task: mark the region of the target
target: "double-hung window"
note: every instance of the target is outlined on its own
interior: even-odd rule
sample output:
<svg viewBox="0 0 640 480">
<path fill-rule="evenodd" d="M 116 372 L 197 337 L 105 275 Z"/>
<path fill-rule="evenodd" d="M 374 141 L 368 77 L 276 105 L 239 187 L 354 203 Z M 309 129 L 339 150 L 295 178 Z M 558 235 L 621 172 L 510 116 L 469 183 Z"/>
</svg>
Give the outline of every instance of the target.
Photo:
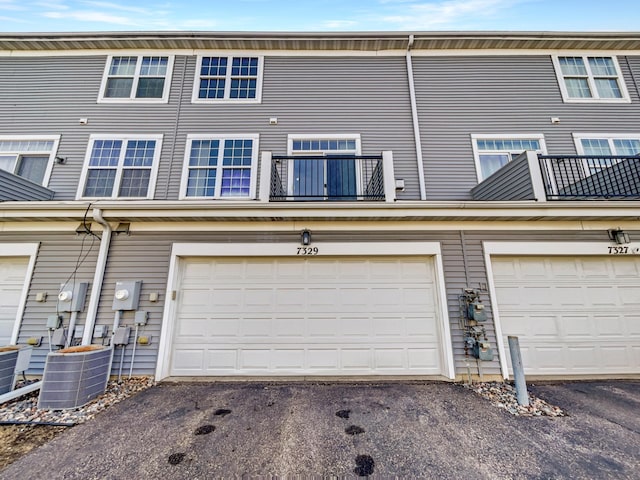
<svg viewBox="0 0 640 480">
<path fill-rule="evenodd" d="M 531 150 L 541 154 L 547 153 L 544 141 L 543 135 L 539 134 L 533 135 L 472 135 L 472 141 L 477 173 L 478 177 L 478 181 L 482 181 L 490 176 L 509 162 L 527 150 Z"/>
<path fill-rule="evenodd" d="M 151 102 L 167 102 L 174 56 L 133 55 L 135 56 L 108 56 L 99 98 L 99 102 L 121 102 L 128 101 Z"/>
<path fill-rule="evenodd" d="M 0 136 L 0 169 L 4 170 L 38 184 L 45 186 L 48 184 L 53 164 L 54 157 L 57 150 L 60 136 Z"/>
<path fill-rule="evenodd" d="M 574 138 L 578 154 L 587 157 L 591 157 L 585 159 L 586 169 L 590 175 L 598 172 L 618 162 L 620 159 L 608 159 L 607 156 L 640 156 L 640 134 L 618 135 L 588 133 L 590 134 L 574 134 Z"/>
<path fill-rule="evenodd" d="M 91 137 L 77 196 L 78 198 L 145 199 L 151 199 L 154 193 L 162 139 L 162 135 L 110 136 L 95 135 Z"/>
<path fill-rule="evenodd" d="M 254 199 L 256 192 L 256 177 L 258 150 L 258 135 L 229 135 L 223 136 L 201 135 L 189 135 L 187 139 L 187 145 L 183 172 L 180 198 L 207 199 Z"/>
<path fill-rule="evenodd" d="M 198 58 L 195 85 L 192 100 L 196 102 L 230 102 L 259 103 L 261 99 L 262 71 L 263 58 L 256 56 L 203 56 Z"/>
<path fill-rule="evenodd" d="M 612 56 L 555 56 L 553 60 L 564 102 L 631 102 L 616 57 Z"/>
</svg>

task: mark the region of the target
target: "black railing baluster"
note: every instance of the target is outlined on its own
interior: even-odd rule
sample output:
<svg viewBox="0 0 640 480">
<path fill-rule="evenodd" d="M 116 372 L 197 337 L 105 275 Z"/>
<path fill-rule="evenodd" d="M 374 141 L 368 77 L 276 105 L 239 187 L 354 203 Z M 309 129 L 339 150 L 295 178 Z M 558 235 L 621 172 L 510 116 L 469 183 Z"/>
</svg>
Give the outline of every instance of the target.
<svg viewBox="0 0 640 480">
<path fill-rule="evenodd" d="M 538 155 L 544 182 L 547 198 L 553 200 L 611 199 L 616 200 L 640 199 L 640 157 L 636 156 L 564 156 Z"/>
<path fill-rule="evenodd" d="M 270 201 L 385 201 L 382 155 L 370 156 L 334 155 L 328 156 L 295 155 L 297 156 L 272 156 Z"/>
</svg>

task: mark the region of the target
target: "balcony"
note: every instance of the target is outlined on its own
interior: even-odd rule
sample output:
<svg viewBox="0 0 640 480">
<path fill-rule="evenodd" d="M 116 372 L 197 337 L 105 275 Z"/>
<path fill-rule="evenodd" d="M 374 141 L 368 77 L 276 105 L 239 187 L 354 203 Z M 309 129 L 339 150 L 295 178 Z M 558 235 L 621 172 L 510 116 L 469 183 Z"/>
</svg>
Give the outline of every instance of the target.
<svg viewBox="0 0 640 480">
<path fill-rule="evenodd" d="M 260 201 L 281 202 L 293 201 L 300 202 L 350 202 L 361 201 L 392 202 L 396 200 L 396 189 L 393 168 L 392 152 L 384 152 L 380 155 L 355 156 L 337 155 L 315 156 L 287 156 L 273 155 L 269 152 L 263 152 L 261 164 L 260 187 Z"/>
<path fill-rule="evenodd" d="M 538 155 L 534 152 L 529 151 L 523 153 L 472 189 L 471 193 L 474 200 L 529 200 L 546 201 L 579 200 L 640 200 L 640 156 L 596 156 Z"/>
<path fill-rule="evenodd" d="M 539 156 L 540 166 L 545 183 L 545 192 L 548 200 L 610 199 L 633 200 L 640 199 L 640 157 L 616 156 L 602 156 L 598 157 L 584 156 Z"/>
</svg>

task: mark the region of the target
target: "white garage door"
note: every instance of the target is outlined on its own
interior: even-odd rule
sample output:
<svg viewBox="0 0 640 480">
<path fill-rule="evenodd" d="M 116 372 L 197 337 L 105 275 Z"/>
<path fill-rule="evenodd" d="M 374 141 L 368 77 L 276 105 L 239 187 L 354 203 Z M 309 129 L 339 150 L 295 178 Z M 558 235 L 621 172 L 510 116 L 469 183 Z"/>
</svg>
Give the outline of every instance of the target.
<svg viewBox="0 0 640 480">
<path fill-rule="evenodd" d="M 0 346 L 6 345 L 10 342 L 11 336 L 15 323 L 22 292 L 25 280 L 29 258 L 27 257 L 0 257 Z"/>
<path fill-rule="evenodd" d="M 607 374 L 640 373 L 640 257 L 586 257 L 494 257 L 492 261 L 500 321 L 505 338 L 510 335 L 519 337 L 526 373 L 542 375 L 565 374 Z"/>
<path fill-rule="evenodd" d="M 441 365 L 433 261 L 431 257 L 375 258 L 314 257 L 305 259 L 273 258 L 202 258 L 182 259 L 178 295 L 178 309 L 172 347 L 170 374 L 176 376 L 209 375 L 435 375 L 441 373 Z"/>
</svg>

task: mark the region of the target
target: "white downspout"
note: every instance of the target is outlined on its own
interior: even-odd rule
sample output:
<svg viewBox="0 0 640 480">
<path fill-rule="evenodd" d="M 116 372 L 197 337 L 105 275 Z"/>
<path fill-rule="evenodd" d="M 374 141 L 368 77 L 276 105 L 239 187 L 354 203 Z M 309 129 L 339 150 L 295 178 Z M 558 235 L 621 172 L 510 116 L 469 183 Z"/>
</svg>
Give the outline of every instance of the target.
<svg viewBox="0 0 640 480">
<path fill-rule="evenodd" d="M 411 51 L 414 41 L 414 34 L 409 35 L 406 56 L 406 58 L 408 81 L 413 125 L 417 162 L 420 192 L 420 196 L 421 200 L 426 200 L 426 194 L 425 179 L 423 159 L 417 105 L 412 63 Z"/>
<path fill-rule="evenodd" d="M 96 266 L 88 309 L 82 341 L 82 345 L 91 345 L 93 334 L 102 287 L 112 232 L 111 226 L 106 222 L 102 216 L 102 211 L 94 207 L 93 214 L 93 219 L 103 227 L 103 230 L 98 257 L 96 262 Z"/>
</svg>

